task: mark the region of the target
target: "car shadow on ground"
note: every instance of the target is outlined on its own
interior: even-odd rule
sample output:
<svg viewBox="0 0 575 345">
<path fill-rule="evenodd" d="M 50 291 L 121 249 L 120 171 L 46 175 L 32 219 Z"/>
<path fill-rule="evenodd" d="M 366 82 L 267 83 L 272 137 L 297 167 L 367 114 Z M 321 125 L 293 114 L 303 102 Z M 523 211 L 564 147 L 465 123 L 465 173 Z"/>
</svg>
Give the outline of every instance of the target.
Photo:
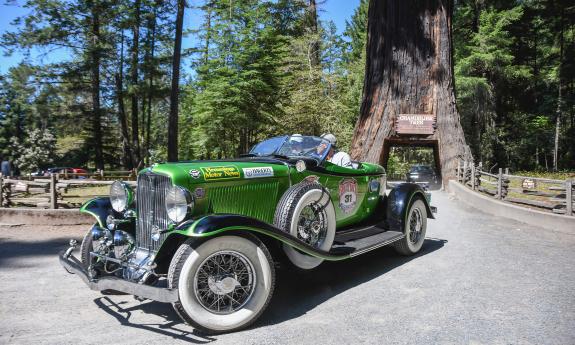
<svg viewBox="0 0 575 345">
<path fill-rule="evenodd" d="M 107 296 L 94 299 L 95 304 L 110 315 L 117 319 L 121 325 L 152 332 L 162 335 L 192 343 L 199 344 L 204 344 L 216 340 L 215 338 L 206 336 L 181 321 L 170 304 L 149 301 L 143 302 L 131 307 L 122 306 L 128 303 L 125 298 L 134 298 L 131 296 L 123 295 L 121 299 L 125 300 L 116 302 Z M 163 323 L 138 323 L 131 320 L 133 312 L 143 312 L 149 314 L 157 315 L 168 322 Z"/>
<path fill-rule="evenodd" d="M 53 238 L 44 240 L 30 241 L 15 240 L 8 238 L 4 238 L 0 237 L 0 267 L 5 266 L 17 266 L 20 259 L 30 257 L 51 256 L 55 256 L 62 250 L 68 248 L 70 239 L 69 237 L 65 237 Z M 80 241 L 82 240 L 77 238 L 75 239 Z"/>
<path fill-rule="evenodd" d="M 260 327 L 280 323 L 303 315 L 317 306 L 335 296 L 354 287 L 365 283 L 413 260 L 431 253 L 443 247 L 448 240 L 426 238 L 423 248 L 416 255 L 407 257 L 398 255 L 392 247 L 388 246 L 342 262 L 325 262 L 315 270 L 307 271 L 292 269 L 283 270 L 277 274 L 276 289 L 272 300 L 267 310 L 253 327 Z"/>
<path fill-rule="evenodd" d="M 390 247 L 385 247 L 352 259 L 341 262 L 326 262 L 314 270 L 306 271 L 285 268 L 276 271 L 276 289 L 267 310 L 260 317 L 251 328 L 256 328 L 281 323 L 303 315 L 329 299 L 345 291 L 367 282 L 413 260 L 431 253 L 441 248 L 446 244 L 447 240 L 427 238 L 422 249 L 418 254 L 408 257 L 400 256 Z M 93 300 L 99 307 L 114 317 L 124 326 L 137 328 L 196 343 L 206 343 L 216 339 L 203 336 L 202 333 L 183 323 L 169 304 L 149 301 L 126 308 L 121 305 L 126 303 L 132 296 L 122 296 L 118 298 L 101 297 Z M 139 323 L 129 320 L 133 312 L 143 312 L 149 314 L 158 315 L 165 319 L 167 323 L 159 324 Z"/>
</svg>

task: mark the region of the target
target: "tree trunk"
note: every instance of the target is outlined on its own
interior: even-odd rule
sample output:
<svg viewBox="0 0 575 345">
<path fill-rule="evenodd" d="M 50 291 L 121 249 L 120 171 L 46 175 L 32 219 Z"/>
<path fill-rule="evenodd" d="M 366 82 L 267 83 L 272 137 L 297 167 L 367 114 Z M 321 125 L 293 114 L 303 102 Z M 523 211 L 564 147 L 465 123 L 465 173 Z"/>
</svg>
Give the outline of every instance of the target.
<svg viewBox="0 0 575 345">
<path fill-rule="evenodd" d="M 320 66 L 320 44 L 318 34 L 317 9 L 316 0 L 309 0 L 307 9 L 308 23 L 308 29 L 310 33 L 314 36 L 313 40 L 310 42 L 309 53 L 310 66 L 315 67 Z"/>
<path fill-rule="evenodd" d="M 176 23 L 175 41 L 174 46 L 172 70 L 172 76 L 170 100 L 170 111 L 168 125 L 168 161 L 174 162 L 178 160 L 178 107 L 179 85 L 182 33 L 185 4 L 185 0 L 178 0 L 178 5 Z"/>
<path fill-rule="evenodd" d="M 208 4 L 207 2 L 205 9 L 206 15 L 206 19 L 205 30 L 206 30 L 204 47 L 203 58 L 203 63 L 206 64 L 209 62 L 209 48 L 211 40 L 211 31 L 212 9 L 214 5 L 213 3 L 209 2 Z"/>
<path fill-rule="evenodd" d="M 558 94 L 557 103 L 555 133 L 554 142 L 553 165 L 553 170 L 556 171 L 558 170 L 558 158 L 559 142 L 562 111 L 562 67 L 564 43 L 564 31 L 563 14 L 564 12 L 562 8 L 561 12 L 560 23 L 560 50 L 558 72 Z"/>
<path fill-rule="evenodd" d="M 95 159 L 95 167 L 100 170 L 104 169 L 104 164 L 102 138 L 101 115 L 100 92 L 100 49 L 99 45 L 100 35 L 100 26 L 99 9 L 92 1 L 91 6 L 92 23 L 91 28 L 92 40 L 90 50 L 92 63 L 91 64 L 91 75 L 92 73 L 91 84 L 92 110 L 92 144 L 94 149 Z"/>
<path fill-rule="evenodd" d="M 149 165 L 150 134 L 151 126 L 151 117 L 153 94 L 154 70 L 155 41 L 156 35 L 156 6 L 158 6 L 157 0 L 154 4 L 152 17 L 150 19 L 149 27 L 151 30 L 151 40 L 149 50 L 148 73 L 148 83 L 147 106 L 147 115 L 145 133 L 145 146 L 144 159 L 147 165 Z"/>
<path fill-rule="evenodd" d="M 133 37 L 131 63 L 131 83 L 132 87 L 131 94 L 131 106 L 132 144 L 134 165 L 138 168 L 141 164 L 140 145 L 139 135 L 138 94 L 137 90 L 138 84 L 139 40 L 140 22 L 140 0 L 136 0 L 134 5 L 135 7 L 135 12 L 132 25 Z"/>
<path fill-rule="evenodd" d="M 459 159 L 471 159 L 470 149 L 466 144 L 455 102 L 452 57 L 451 26 L 452 2 L 445 0 L 408 0 L 404 1 L 386 0 L 371 0 L 368 13 L 368 28 L 366 68 L 362 103 L 359 117 L 354 132 L 351 154 L 357 160 L 386 164 L 391 139 L 401 140 L 409 145 L 428 143 L 435 148 L 436 162 L 440 165 L 442 176 L 444 181 L 455 176 L 455 172 Z M 416 135 L 406 136 L 396 134 L 393 124 L 399 114 L 432 114 L 436 116 L 436 129 L 433 135 Z M 388 145 L 384 151 L 384 144 Z"/>
<path fill-rule="evenodd" d="M 120 123 L 122 139 L 123 157 L 123 164 L 126 169 L 131 170 L 133 167 L 132 154 L 130 146 L 130 142 L 127 119 L 124 101 L 123 78 L 124 52 L 124 36 L 122 31 L 122 35 L 120 55 L 119 70 L 115 77 L 116 81 L 116 94 L 118 109 L 118 119 Z"/>
</svg>

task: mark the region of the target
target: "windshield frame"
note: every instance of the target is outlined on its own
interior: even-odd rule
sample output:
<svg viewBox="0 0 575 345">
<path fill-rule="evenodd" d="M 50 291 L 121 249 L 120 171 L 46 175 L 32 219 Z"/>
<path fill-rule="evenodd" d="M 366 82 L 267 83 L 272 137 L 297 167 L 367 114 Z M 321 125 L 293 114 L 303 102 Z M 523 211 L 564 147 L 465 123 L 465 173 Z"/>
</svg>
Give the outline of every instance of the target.
<svg viewBox="0 0 575 345">
<path fill-rule="evenodd" d="M 314 159 L 320 164 L 325 161 L 325 160 L 333 146 L 329 141 L 323 138 L 316 136 L 290 135 L 286 135 L 282 136 L 278 136 L 266 139 L 255 145 L 250 150 L 248 154 L 259 157 L 274 156 L 274 155 L 286 157 L 293 159 Z M 286 153 L 292 148 L 286 145 L 300 141 L 292 140 L 292 138 L 301 138 L 302 146 L 304 141 L 312 142 L 316 141 L 316 145 L 308 147 L 305 155 L 291 154 Z M 273 152 L 258 153 L 254 151 L 262 144 L 274 140 L 278 140 L 277 146 Z M 321 144 L 325 144 L 325 147 L 321 153 L 314 152 Z M 277 139 L 283 139 L 281 142 Z"/>
</svg>

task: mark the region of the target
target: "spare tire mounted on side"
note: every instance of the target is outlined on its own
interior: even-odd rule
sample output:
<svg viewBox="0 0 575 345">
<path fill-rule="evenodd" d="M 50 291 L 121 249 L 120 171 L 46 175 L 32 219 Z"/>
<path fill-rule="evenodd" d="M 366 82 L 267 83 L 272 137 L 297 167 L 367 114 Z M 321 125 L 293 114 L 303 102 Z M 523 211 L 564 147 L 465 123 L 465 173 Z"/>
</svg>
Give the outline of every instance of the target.
<svg viewBox="0 0 575 345">
<path fill-rule="evenodd" d="M 330 198 L 329 194 L 323 186 L 315 182 L 303 182 L 290 187 L 284 194 L 280 200 L 276 209 L 274 220 L 274 225 L 311 246 L 324 251 L 329 251 L 333 243 L 335 234 L 336 225 L 335 210 Z M 317 267 L 323 260 L 303 253 L 284 243 L 283 249 L 287 256 L 293 264 L 302 269 L 311 269 Z"/>
</svg>

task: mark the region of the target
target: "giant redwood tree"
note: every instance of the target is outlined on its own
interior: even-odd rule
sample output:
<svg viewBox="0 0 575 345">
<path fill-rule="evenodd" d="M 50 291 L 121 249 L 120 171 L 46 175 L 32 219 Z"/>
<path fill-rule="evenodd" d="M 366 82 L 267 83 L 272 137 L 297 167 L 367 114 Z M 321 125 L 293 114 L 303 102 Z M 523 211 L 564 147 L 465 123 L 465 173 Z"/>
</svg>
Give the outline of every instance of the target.
<svg viewBox="0 0 575 345">
<path fill-rule="evenodd" d="M 386 164 L 390 145 L 422 145 L 428 143 L 436 149 L 436 160 L 441 166 L 441 171 L 444 181 L 453 175 L 459 158 L 471 158 L 470 150 L 466 144 L 455 102 L 452 57 L 451 28 L 452 0 L 371 0 L 368 12 L 368 26 L 366 64 L 363 98 L 359 117 L 355 128 L 351 152 L 354 159 Z M 436 116 L 436 129 L 432 135 L 399 135 L 395 132 L 394 123 L 400 114 L 431 114 Z"/>
</svg>

